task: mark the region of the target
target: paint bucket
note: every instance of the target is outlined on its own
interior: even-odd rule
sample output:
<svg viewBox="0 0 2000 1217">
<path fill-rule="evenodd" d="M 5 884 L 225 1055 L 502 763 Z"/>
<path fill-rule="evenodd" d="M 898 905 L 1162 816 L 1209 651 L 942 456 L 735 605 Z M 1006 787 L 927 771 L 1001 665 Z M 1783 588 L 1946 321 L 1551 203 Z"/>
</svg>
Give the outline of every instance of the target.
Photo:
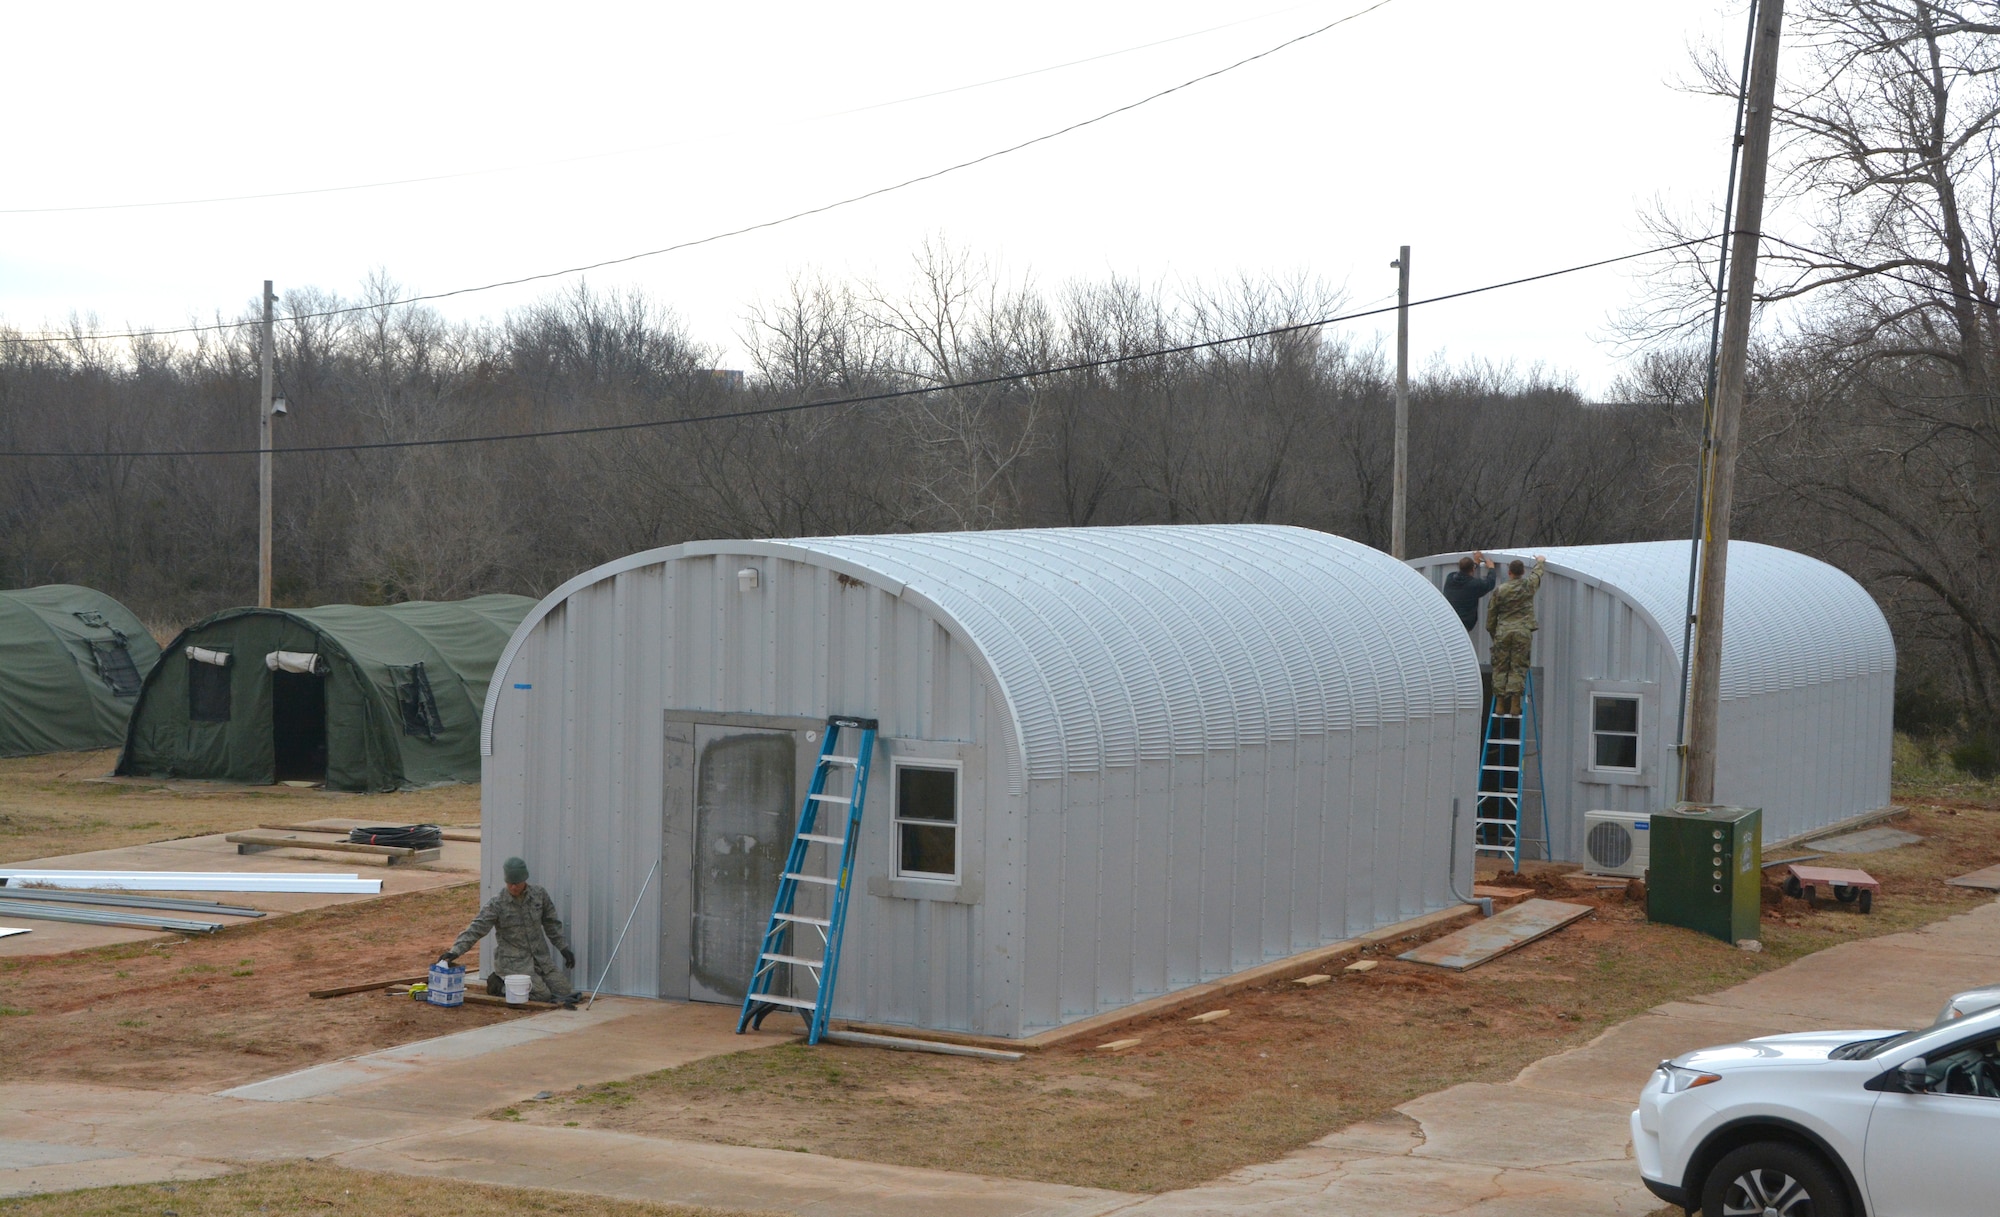
<svg viewBox="0 0 2000 1217">
<path fill-rule="evenodd" d="M 463 1003 L 465 970 L 462 966 L 444 964 L 440 961 L 430 968 L 423 996 L 423 1000 L 434 1006 L 451 1007 L 461 1007 Z"/>
<path fill-rule="evenodd" d="M 524 1004 L 528 1002 L 532 984 L 532 976 L 524 974 L 515 974 L 503 976 L 505 999 L 508 1004 Z"/>
</svg>

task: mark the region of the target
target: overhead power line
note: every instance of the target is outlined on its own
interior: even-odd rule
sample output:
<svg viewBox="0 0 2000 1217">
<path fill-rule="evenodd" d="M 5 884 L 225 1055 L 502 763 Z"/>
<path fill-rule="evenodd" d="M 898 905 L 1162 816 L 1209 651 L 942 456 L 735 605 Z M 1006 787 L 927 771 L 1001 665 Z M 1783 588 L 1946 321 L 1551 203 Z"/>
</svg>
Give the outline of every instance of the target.
<svg viewBox="0 0 2000 1217">
<path fill-rule="evenodd" d="M 290 447 L 278 450 L 286 455 L 444 447 L 617 433 L 766 417 L 915 398 L 939 393 L 1017 383 L 1051 376 L 1096 370 L 1132 362 L 1204 351 L 1252 341 L 1308 331 L 1397 311 L 1394 304 L 1223 337 L 1137 352 L 927 386 L 702 415 L 621 423 L 468 436 Z M 1412 301 L 1409 308 L 1435 304 L 1514 287 L 1695 246 L 1714 239 L 1712 235 Z M 255 447 L 181 450 L 68 451 L 60 450 L 0 450 L 0 458 L 135 458 L 244 456 L 259 453 Z"/>
<path fill-rule="evenodd" d="M 316 319 L 455 297 L 570 276 L 668 254 L 784 225 L 899 191 L 1031 148 L 1108 120 L 1232 72 L 1314 38 L 1395 2 L 1391 0 L 1376 0 L 1373 4 L 1241 59 L 1104 112 L 1014 144 L 890 184 L 781 216 L 658 248 L 604 260 L 477 285 L 372 304 L 361 304 L 289 316 L 292 321 Z M 16 342 L 54 342 L 170 336 L 238 328 L 256 322 L 238 321 L 155 330 L 110 333 L 22 335 Z"/>
<path fill-rule="evenodd" d="M 711 136 L 605 150 L 601 152 L 454 172 L 329 186 L 217 196 L 95 204 L 0 208 L 0 216 L 133 210 L 210 205 L 357 192 L 464 179 L 603 160 L 698 144 Z M 796 126 L 892 108 L 1048 74 L 1180 42 L 1310 7 L 1310 2 L 1257 14 L 1140 44 L 1040 67 L 918 94 L 780 122 L 775 126 Z"/>
</svg>

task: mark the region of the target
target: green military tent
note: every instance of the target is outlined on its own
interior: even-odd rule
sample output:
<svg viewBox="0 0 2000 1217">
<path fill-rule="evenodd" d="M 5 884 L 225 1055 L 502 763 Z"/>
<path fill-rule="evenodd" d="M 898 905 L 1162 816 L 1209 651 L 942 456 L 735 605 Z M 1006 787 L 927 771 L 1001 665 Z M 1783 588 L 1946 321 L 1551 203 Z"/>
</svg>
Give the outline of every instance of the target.
<svg viewBox="0 0 2000 1217">
<path fill-rule="evenodd" d="M 321 782 L 335 790 L 382 790 L 479 779 L 481 715 L 488 682 L 510 635 L 536 602 L 521 596 L 489 595 L 456 602 L 411 602 L 386 606 L 335 605 L 308 609 L 230 609 L 201 621 L 175 638 L 143 687 L 117 770 L 119 774 L 215 779 L 267 785 L 279 781 Z"/>
<path fill-rule="evenodd" d="M 158 661 L 161 651 L 145 627 L 120 602 L 92 589 L 70 585 L 51 585 L 0 593 L 0 757 L 111 747 L 121 742 L 144 677 Z"/>
</svg>

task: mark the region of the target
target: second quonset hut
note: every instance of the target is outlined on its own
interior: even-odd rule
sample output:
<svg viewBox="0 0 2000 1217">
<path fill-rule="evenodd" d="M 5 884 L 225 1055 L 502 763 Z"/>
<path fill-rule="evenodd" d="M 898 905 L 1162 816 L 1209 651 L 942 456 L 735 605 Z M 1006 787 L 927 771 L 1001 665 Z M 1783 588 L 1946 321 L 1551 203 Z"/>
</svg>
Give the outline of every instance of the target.
<svg viewBox="0 0 2000 1217">
<path fill-rule="evenodd" d="M 1840 569 L 1806 555 L 1771 545 L 1732 540 L 1728 552 L 1716 789 L 1718 802 L 1763 809 L 1762 832 L 1767 844 L 1804 836 L 1889 805 L 1896 651 L 1885 616 L 1864 587 Z M 1544 554 L 1547 570 L 1539 592 L 1533 659 L 1553 856 L 1560 861 L 1584 861 L 1588 810 L 1648 813 L 1672 806 L 1679 796 L 1677 729 L 1681 707 L 1682 651 L 1690 546 L 1685 540 L 1528 549 L 1492 555 L 1500 561 Z M 1452 552 L 1412 561 L 1427 578 L 1440 583 L 1463 555 Z M 1483 665 L 1490 651 L 1483 615 L 1472 635 Z M 1541 836 L 1531 793 L 1527 837 Z"/>
<path fill-rule="evenodd" d="M 1018 1038 L 1450 905 L 1450 867 L 1470 878 L 1470 834 L 1451 840 L 1454 799 L 1471 800 L 1480 688 L 1474 653 L 1452 611 L 1418 573 L 1371 548 L 1327 534 L 1274 526 L 1204 526 L 1042 530 L 692 543 L 643 553 L 588 571 L 542 600 L 512 639 L 487 696 L 483 807 L 489 892 L 502 857 L 525 855 L 571 925 L 582 972 L 595 980 L 634 905 L 637 917 L 603 988 L 611 993 L 732 1002 L 742 995 L 828 714 L 874 717 L 881 723 L 834 1011 L 836 1018 Z"/>
</svg>

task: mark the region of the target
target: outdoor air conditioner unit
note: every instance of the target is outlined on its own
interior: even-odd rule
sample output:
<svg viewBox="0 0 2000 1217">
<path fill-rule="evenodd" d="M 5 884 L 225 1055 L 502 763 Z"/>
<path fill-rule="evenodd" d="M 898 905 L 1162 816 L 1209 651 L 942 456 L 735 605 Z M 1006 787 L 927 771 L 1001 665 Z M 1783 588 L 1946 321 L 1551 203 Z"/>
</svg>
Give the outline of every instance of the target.
<svg viewBox="0 0 2000 1217">
<path fill-rule="evenodd" d="M 1590 810 L 1585 813 L 1586 836 L 1585 845 L 1586 860 L 1585 868 L 1589 873 L 1626 877 L 1643 877 L 1649 865 L 1650 843 L 1649 814 L 1606 810 Z"/>
</svg>

